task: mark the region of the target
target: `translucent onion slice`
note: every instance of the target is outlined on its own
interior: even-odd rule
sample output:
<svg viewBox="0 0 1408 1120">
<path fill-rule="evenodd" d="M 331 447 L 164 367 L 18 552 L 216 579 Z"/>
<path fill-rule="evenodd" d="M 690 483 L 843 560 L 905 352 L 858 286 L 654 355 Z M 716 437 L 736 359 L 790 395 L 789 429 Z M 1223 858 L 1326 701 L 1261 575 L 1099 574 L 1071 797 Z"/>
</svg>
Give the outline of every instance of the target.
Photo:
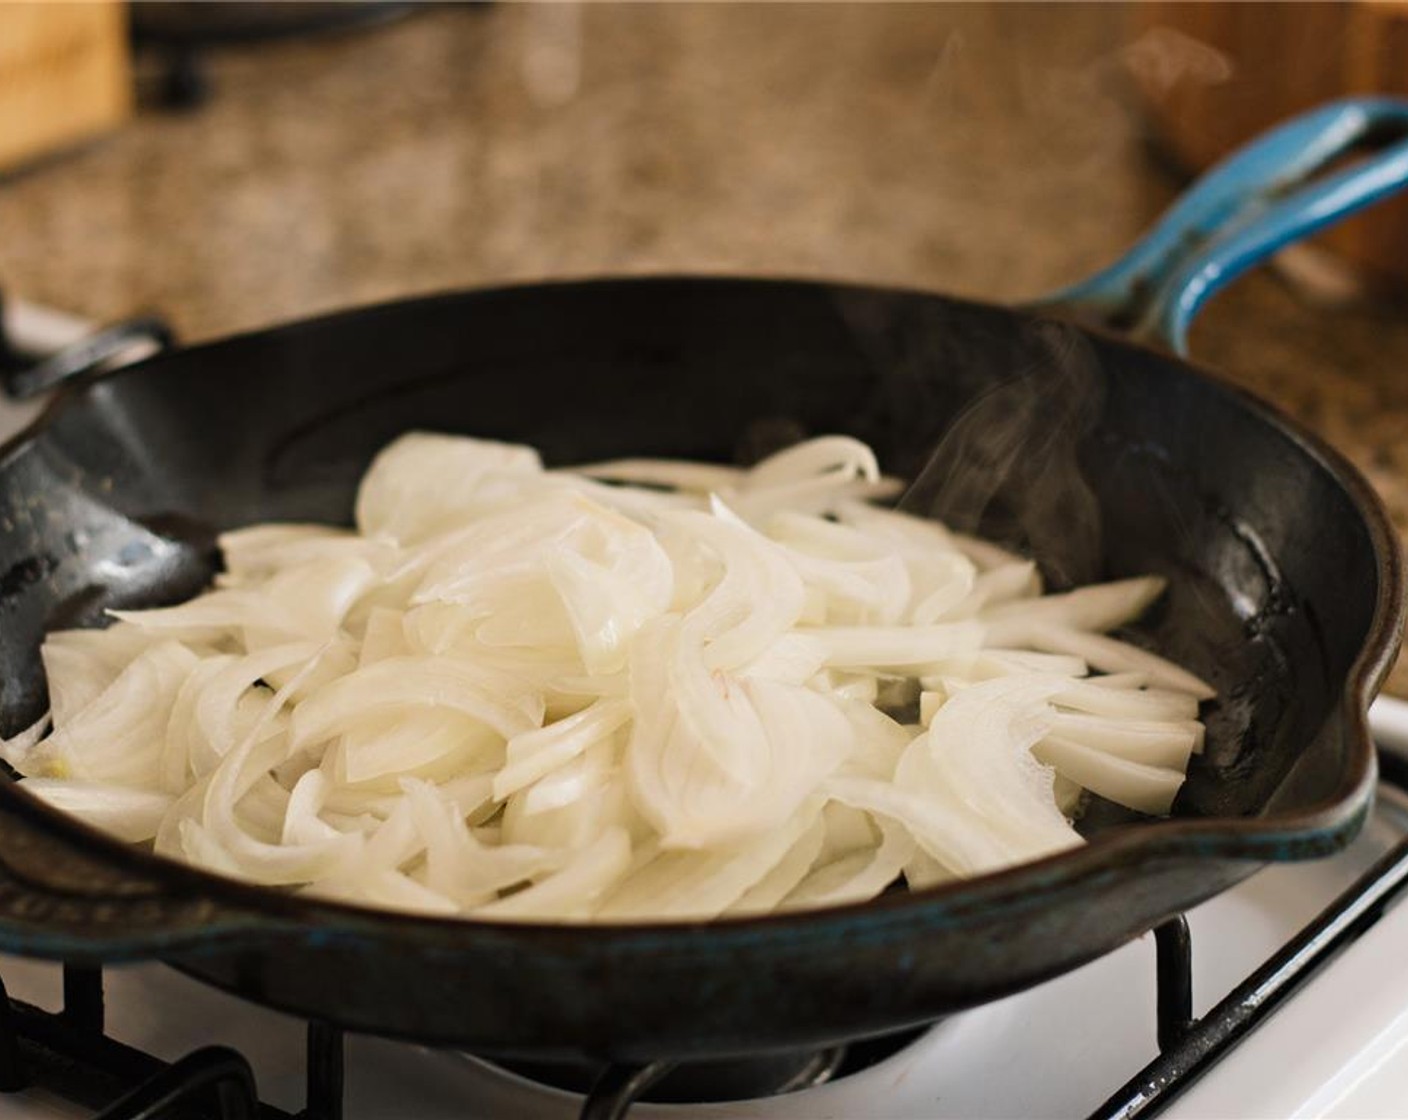
<svg viewBox="0 0 1408 1120">
<path fill-rule="evenodd" d="M 780 860 L 722 912 L 735 916 L 747 916 L 773 912 L 805 878 L 822 853 L 827 835 L 826 823 L 819 814 Z"/>
<path fill-rule="evenodd" d="M 351 730 L 362 720 L 388 709 L 420 706 L 447 708 L 480 721 L 507 738 L 541 725 L 543 706 L 514 679 L 461 662 L 429 657 L 396 657 L 373 663 L 324 686 L 297 706 L 293 716 L 292 734 L 295 745 L 317 742 Z"/>
<path fill-rule="evenodd" d="M 593 745 L 612 735 L 632 717 L 632 708 L 624 701 L 603 699 L 576 713 L 546 727 L 521 733 L 508 741 L 505 766 L 493 778 L 494 797 L 501 799 L 544 777 L 552 771 L 577 757 Z"/>
<path fill-rule="evenodd" d="M 379 573 L 386 571 L 395 560 L 397 551 L 389 541 L 364 538 L 348 530 L 316 525 L 285 523 L 253 526 L 224 533 L 217 539 L 226 568 L 220 577 L 220 586 L 242 586 L 252 584 L 287 568 L 347 560 L 364 561 Z"/>
<path fill-rule="evenodd" d="M 816 819 L 820 805 L 812 805 L 809 811 L 791 813 L 781 827 L 744 845 L 700 851 L 662 851 L 637 868 L 605 897 L 594 916 L 603 921 L 631 921 L 645 918 L 702 920 L 717 917 L 740 899 L 786 858 Z"/>
<path fill-rule="evenodd" d="M 353 876 L 335 876 L 323 879 L 304 888 L 305 893 L 330 900 L 343 901 L 389 910 L 431 915 L 450 916 L 460 913 L 460 908 L 454 900 L 432 890 L 414 878 L 393 869 L 380 869 Z"/>
<path fill-rule="evenodd" d="M 1019 630 L 1025 644 L 1044 652 L 1063 653 L 1082 658 L 1092 667 L 1111 674 L 1142 673 L 1151 684 L 1174 691 L 1186 693 L 1202 701 L 1216 697 L 1216 691 L 1211 685 L 1176 664 L 1149 651 L 1106 636 L 1047 624 L 1022 625 L 1013 620 L 1013 630 Z"/>
<path fill-rule="evenodd" d="M 565 856 L 581 850 L 612 828 L 623 828 L 633 837 L 644 837 L 649 831 L 633 808 L 621 774 L 608 774 L 600 759 L 592 757 L 596 749 L 563 768 L 565 772 L 545 790 L 546 797 L 530 800 L 531 789 L 512 795 L 504 805 L 501 832 L 502 842 L 540 847 L 557 851 Z"/>
<path fill-rule="evenodd" d="M 217 670 L 202 677 L 191 714 L 194 730 L 191 754 L 192 773 L 203 775 L 231 749 L 253 722 L 249 719 L 241 720 L 240 702 L 255 685 L 278 670 L 309 667 L 323 650 L 318 644 L 297 642 L 266 649 L 242 658 L 221 659 Z M 263 712 L 263 703 L 258 704 L 259 713 Z M 272 693 L 266 691 L 264 700 Z"/>
<path fill-rule="evenodd" d="M 24 785 L 25 790 L 53 808 L 80 816 L 89 824 L 126 841 L 136 843 L 151 840 L 174 799 L 169 795 L 149 790 L 84 781 L 38 778 L 30 778 Z"/>
<path fill-rule="evenodd" d="M 1073 682 L 1056 695 L 1054 700 L 1061 707 L 1114 719 L 1196 721 L 1199 708 L 1198 700 L 1190 694 L 1173 690 L 1111 687 L 1107 678 L 1090 683 Z"/>
<path fill-rule="evenodd" d="M 1080 843 L 1080 838 L 1057 807 L 1052 794 L 1053 771 L 1032 757 L 1031 746 L 1050 733 L 1056 716 L 1048 701 L 1061 687 L 1060 680 L 1031 675 L 1024 678 L 1005 678 L 973 685 L 954 696 L 934 715 L 927 732 L 908 748 L 896 767 L 896 782 L 905 788 L 954 806 L 977 827 L 989 833 L 1006 852 L 1003 862 L 1033 858 Z"/>
<path fill-rule="evenodd" d="M 268 699 L 263 723 L 257 723 L 223 759 L 210 777 L 201 804 L 201 822 L 185 821 L 186 854 L 214 861 L 215 870 L 232 870 L 263 883 L 293 885 L 347 873 L 357 862 L 364 849 L 363 837 L 351 833 L 301 844 L 267 843 L 248 834 L 234 810 L 241 797 L 275 765 L 288 757 L 289 749 L 284 737 L 269 739 L 263 735 L 268 722 L 276 718 L 296 684 L 297 679 Z M 303 672 L 313 672 L 317 658 L 309 661 Z"/>
<path fill-rule="evenodd" d="M 998 604 L 1009 604 L 1015 601 L 1024 605 L 1032 602 L 1042 591 L 1041 577 L 1035 563 L 1029 560 L 1015 559 L 984 570 L 974 577 L 972 595 L 966 606 L 973 611 L 985 610 L 993 611 Z M 1003 644 L 1000 638 L 994 637 L 993 645 Z"/>
<path fill-rule="evenodd" d="M 497 730 L 452 708 L 434 708 L 372 713 L 343 735 L 337 778 L 342 782 L 362 785 L 382 779 L 426 775 L 442 761 L 453 755 L 450 773 L 462 773 L 481 768 L 487 770 L 501 761 L 503 737 Z"/>
<path fill-rule="evenodd" d="M 716 501 L 712 515 L 689 512 L 669 514 L 664 523 L 714 553 L 723 565 L 723 576 L 701 604 L 685 615 L 686 640 L 707 642 L 704 659 L 711 669 L 732 669 L 759 656 L 795 623 L 802 610 L 805 589 L 798 573 L 763 537 Z"/>
<path fill-rule="evenodd" d="M 907 831 L 895 824 L 886 822 L 879 825 L 883 839 L 878 846 L 870 850 L 851 853 L 815 869 L 779 903 L 780 910 L 814 909 L 865 901 L 876 896 L 897 879 L 918 850 L 916 842 Z"/>
<path fill-rule="evenodd" d="M 427 433 L 412 433 L 396 440 L 377 455 L 359 487 L 355 515 L 358 528 L 369 537 L 383 536 L 402 542 L 416 541 L 484 505 L 486 486 L 503 479 L 512 480 L 541 473 L 541 460 L 531 448 L 482 440 L 469 440 Z"/>
<path fill-rule="evenodd" d="M 410 805 L 414 825 L 424 841 L 425 863 L 422 879 L 426 887 L 468 909 L 494 901 L 500 892 L 543 877 L 561 866 L 566 858 L 562 851 L 525 845 L 487 844 L 478 839 L 455 803 L 446 801 L 439 790 L 427 783 L 413 780 L 404 784 L 405 798 Z"/>
<path fill-rule="evenodd" d="M 155 642 L 153 636 L 133 627 L 119 623 L 102 631 L 61 631 L 47 635 L 40 652 L 49 691 L 50 717 L 55 727 L 64 727 L 81 711 L 94 701 L 133 659 Z"/>
<path fill-rule="evenodd" d="M 907 627 L 832 627 L 803 630 L 825 650 L 825 664 L 833 667 L 870 670 L 903 675 L 955 656 L 979 650 L 987 632 L 980 622 L 959 622 Z"/>
<path fill-rule="evenodd" d="M 97 697 L 28 753 L 26 773 L 39 776 L 84 779 L 99 783 L 151 789 L 159 784 L 162 747 L 170 711 L 185 675 L 197 664 L 197 657 L 178 643 L 163 640 L 137 656 Z"/>
<path fill-rule="evenodd" d="M 890 782 L 871 778 L 836 776 L 822 786 L 823 793 L 846 805 L 902 825 L 928 855 L 940 865 L 948 875 L 969 875 L 1011 863 L 1008 847 L 986 831 L 973 828 L 971 818 L 950 804 L 937 803 L 927 797 L 907 791 Z"/>
<path fill-rule="evenodd" d="M 1033 750 L 1037 756 L 1083 787 L 1121 805 L 1152 815 L 1167 815 L 1184 778 L 1183 770 L 1154 766 L 1113 755 L 1063 737 L 1054 735 L 1041 740 Z"/>
<path fill-rule="evenodd" d="M 1196 721 L 1174 721 L 1131 719 L 1116 719 L 1073 713 L 1058 713 L 1051 721 L 1052 733 L 1102 751 L 1132 760 L 1154 765 L 1177 768 L 1181 772 L 1186 768 L 1189 754 L 1202 751 L 1205 732 L 1203 725 Z"/>
<path fill-rule="evenodd" d="M 1167 580 L 1151 576 L 1086 587 L 1063 593 L 1048 595 L 1034 602 L 1027 600 L 992 603 L 982 611 L 982 617 L 990 623 L 990 639 L 995 645 L 1003 642 L 1001 620 L 1016 620 L 1023 625 L 1038 623 L 1057 625 L 1082 630 L 1106 631 L 1123 625 L 1139 617 L 1164 591 Z"/>
<path fill-rule="evenodd" d="M 582 920 L 593 916 L 599 899 L 626 871 L 631 859 L 631 841 L 625 829 L 614 828 L 608 830 L 574 857 L 567 865 L 519 891 L 473 910 L 475 917 L 492 920 Z"/>
<path fill-rule="evenodd" d="M 839 474 L 849 479 L 858 478 L 874 481 L 880 478 L 879 463 L 872 449 L 861 441 L 845 436 L 831 436 L 812 439 L 779 451 L 760 462 L 746 473 L 740 488 L 748 492 L 789 484 L 799 478 L 818 475 Z"/>
<path fill-rule="evenodd" d="M 33 763 L 33 752 L 50 728 L 52 722 L 51 713 L 46 713 L 35 722 L 7 739 L 0 739 L 0 759 L 22 774 L 30 774 Z"/>
<path fill-rule="evenodd" d="M 739 468 L 679 460 L 653 459 L 618 459 L 578 466 L 574 471 L 592 478 L 688 491 L 704 495 L 733 489 L 745 477 L 745 471 Z"/>
</svg>

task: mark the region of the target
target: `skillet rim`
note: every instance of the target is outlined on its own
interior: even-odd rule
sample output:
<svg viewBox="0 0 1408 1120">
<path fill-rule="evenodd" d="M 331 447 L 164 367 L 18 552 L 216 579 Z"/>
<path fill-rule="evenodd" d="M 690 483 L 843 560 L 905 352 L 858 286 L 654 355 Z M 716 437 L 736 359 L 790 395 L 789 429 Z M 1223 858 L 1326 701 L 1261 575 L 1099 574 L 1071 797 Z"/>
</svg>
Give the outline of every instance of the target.
<svg viewBox="0 0 1408 1120">
<path fill-rule="evenodd" d="M 1289 440 L 1340 485 L 1366 526 L 1379 578 L 1374 608 L 1362 645 L 1326 718 L 1343 721 L 1347 757 L 1334 794 L 1298 810 L 1253 817 L 1168 818 L 1113 828 L 1078 847 L 972 878 L 819 910 L 704 920 L 621 923 L 488 921 L 471 917 L 416 914 L 299 895 L 218 874 L 133 847 L 36 799 L 15 780 L 0 781 L 0 801 L 83 854 L 156 884 L 166 896 L 191 895 L 233 912 L 193 939 L 210 948 L 258 929 L 292 935 L 340 933 L 350 936 L 404 934 L 410 926 L 421 945 L 466 937 L 606 942 L 680 940 L 699 935 L 733 942 L 784 934 L 791 940 L 829 937 L 847 926 L 900 927 L 942 913 L 961 923 L 995 903 L 1008 911 L 1039 907 L 1044 894 L 1108 875 L 1133 862 L 1179 860 L 1243 862 L 1247 874 L 1265 862 L 1325 856 L 1350 842 L 1372 804 L 1378 761 L 1367 721 L 1368 704 L 1388 673 L 1403 637 L 1405 614 L 1404 567 L 1400 541 L 1381 499 L 1348 457 L 1277 406 L 1200 364 L 1106 328 L 1077 322 L 1070 325 L 1105 344 L 1153 356 L 1169 375 L 1204 382 Z M 0 470 L 35 444 L 65 411 L 100 385 L 239 341 L 277 339 L 350 319 L 546 290 L 633 288 L 665 285 L 804 290 L 841 296 L 867 295 L 929 301 L 1031 321 L 1060 315 L 910 287 L 822 277 L 673 272 L 559 277 L 449 290 L 363 304 L 247 330 L 163 352 L 105 373 L 86 376 L 62 387 L 32 421 L 0 446 Z M 137 949 L 165 940 L 157 929 L 132 935 Z"/>
</svg>

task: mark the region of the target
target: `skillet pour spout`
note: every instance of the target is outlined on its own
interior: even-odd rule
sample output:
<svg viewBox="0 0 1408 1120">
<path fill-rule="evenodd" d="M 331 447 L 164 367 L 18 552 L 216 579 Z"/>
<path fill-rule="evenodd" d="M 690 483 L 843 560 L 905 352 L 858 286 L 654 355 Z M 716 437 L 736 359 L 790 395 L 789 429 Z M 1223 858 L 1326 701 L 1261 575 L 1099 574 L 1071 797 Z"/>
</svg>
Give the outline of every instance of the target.
<svg viewBox="0 0 1408 1120">
<path fill-rule="evenodd" d="M 37 648 L 48 628 L 97 623 L 106 607 L 171 603 L 204 586 L 217 568 L 214 533 L 258 520 L 349 520 L 355 484 L 376 450 L 406 429 L 431 428 L 534 444 L 553 465 L 641 454 L 731 461 L 761 430 L 852 434 L 874 445 L 888 471 L 917 479 L 960 419 L 980 444 L 988 422 L 974 404 L 1065 354 L 1079 357 L 1081 419 L 1054 438 L 1053 502 L 1083 502 L 1098 524 L 1067 560 L 1108 578 L 1152 571 L 1168 579 L 1166 600 L 1130 634 L 1211 680 L 1220 697 L 1207 707 L 1208 742 L 1168 820 L 1149 823 L 1092 812 L 1085 847 L 977 879 L 825 911 L 689 925 L 569 926 L 494 924 L 372 911 L 241 884 L 130 849 L 42 806 L 17 783 L 0 782 L 0 950 L 74 961 L 157 959 L 256 1001 L 353 1029 L 519 1058 L 644 1060 L 808 1047 L 895 1030 L 1026 987 L 1094 958 L 1239 880 L 1265 861 L 1323 856 L 1350 841 L 1368 812 L 1377 771 L 1364 713 L 1396 650 L 1404 615 L 1398 541 L 1374 493 L 1337 453 L 1270 407 L 1175 356 L 1192 312 L 1216 285 L 1287 240 L 1408 183 L 1408 105 L 1377 100 L 1333 105 L 1285 126 L 1208 176 L 1125 261 L 1045 307 L 1018 311 L 923 293 L 804 281 L 680 277 L 567 282 L 465 292 L 372 307 L 175 351 L 69 386 L 36 424 L 0 452 L 1 720 L 11 735 L 47 705 Z M 1032 547 L 1019 472 L 995 478 L 981 510 L 949 508 L 960 488 L 925 491 L 935 516 L 973 516 L 974 527 Z M 1051 320 L 1052 313 L 1135 323 L 1164 333 L 1162 348 Z M 1356 166 L 1316 178 L 1359 135 L 1400 137 Z"/>
</svg>

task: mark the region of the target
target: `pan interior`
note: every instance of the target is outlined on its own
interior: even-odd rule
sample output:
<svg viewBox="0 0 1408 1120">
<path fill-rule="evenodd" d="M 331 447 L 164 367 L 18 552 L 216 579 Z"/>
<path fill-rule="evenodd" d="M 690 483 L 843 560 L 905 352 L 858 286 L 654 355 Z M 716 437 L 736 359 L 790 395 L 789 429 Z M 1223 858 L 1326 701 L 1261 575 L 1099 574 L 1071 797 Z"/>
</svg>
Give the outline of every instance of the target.
<svg viewBox="0 0 1408 1120">
<path fill-rule="evenodd" d="M 46 628 L 99 623 L 104 608 L 179 601 L 206 584 L 216 567 L 215 532 L 268 518 L 347 522 L 357 479 L 380 446 L 410 428 L 450 431 L 534 444 L 553 465 L 634 454 L 744 461 L 805 435 L 847 431 L 875 445 L 887 470 L 917 481 L 903 504 L 1033 552 L 1054 585 L 1155 571 L 1170 578 L 1170 594 L 1130 635 L 1211 679 L 1221 695 L 1208 709 L 1209 743 L 1175 809 L 1185 816 L 1249 816 L 1270 805 L 1292 808 L 1333 793 L 1348 749 L 1332 712 L 1371 623 L 1380 575 L 1364 518 L 1333 472 L 1264 412 L 1170 358 L 1004 310 L 913 294 L 784 282 L 661 280 L 549 286 L 476 293 L 373 309 L 174 353 L 110 377 L 68 401 L 36 438 L 12 448 L 0 468 L 0 660 L 5 733 L 33 719 L 46 704 L 36 649 Z M 1106 806 L 1089 815 L 1093 830 L 1124 819 Z"/>
</svg>

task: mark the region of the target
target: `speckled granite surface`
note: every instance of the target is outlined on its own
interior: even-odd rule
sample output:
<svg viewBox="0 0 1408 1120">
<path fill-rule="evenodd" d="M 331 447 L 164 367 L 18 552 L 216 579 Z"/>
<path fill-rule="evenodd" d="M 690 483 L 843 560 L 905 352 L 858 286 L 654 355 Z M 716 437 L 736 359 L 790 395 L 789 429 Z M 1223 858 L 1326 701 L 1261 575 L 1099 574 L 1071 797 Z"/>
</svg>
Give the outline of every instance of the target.
<svg viewBox="0 0 1408 1120">
<path fill-rule="evenodd" d="M 160 309 L 192 340 L 344 306 L 439 289 L 552 276 L 661 271 L 705 271 L 833 277 L 930 288 L 995 300 L 1022 300 L 1077 277 L 1114 257 L 1174 194 L 1145 154 L 1145 130 L 1128 89 L 1127 68 L 1144 58 L 1121 7 L 594 5 L 584 8 L 500 5 L 484 9 L 438 7 L 376 31 L 215 54 L 213 102 L 190 116 L 148 113 L 112 140 L 0 182 L 0 286 L 104 320 L 144 308 Z M 1408 529 L 1408 314 L 1405 302 L 1323 307 L 1274 273 L 1260 272 L 1218 300 L 1193 336 L 1198 359 L 1277 402 L 1338 444 L 1375 482 L 1401 527 Z M 1408 696 L 1408 673 L 1394 687 Z"/>
</svg>

